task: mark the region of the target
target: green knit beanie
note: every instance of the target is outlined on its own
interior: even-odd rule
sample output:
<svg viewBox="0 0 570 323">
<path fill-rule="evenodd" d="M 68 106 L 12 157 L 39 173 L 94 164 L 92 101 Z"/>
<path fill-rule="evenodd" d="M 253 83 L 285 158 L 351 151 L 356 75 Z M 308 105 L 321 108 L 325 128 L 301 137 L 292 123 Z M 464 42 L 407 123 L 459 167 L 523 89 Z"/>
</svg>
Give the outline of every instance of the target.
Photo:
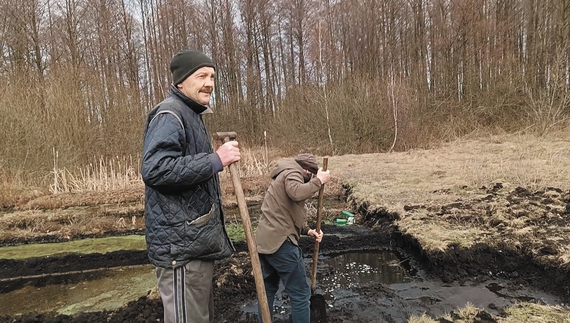
<svg viewBox="0 0 570 323">
<path fill-rule="evenodd" d="M 172 73 L 173 83 L 175 85 L 177 85 L 185 80 L 189 76 L 199 69 L 203 67 L 211 67 L 215 69 L 215 66 L 211 58 L 206 55 L 202 52 L 197 50 L 181 50 L 175 54 L 170 63 L 170 69 Z"/>
</svg>

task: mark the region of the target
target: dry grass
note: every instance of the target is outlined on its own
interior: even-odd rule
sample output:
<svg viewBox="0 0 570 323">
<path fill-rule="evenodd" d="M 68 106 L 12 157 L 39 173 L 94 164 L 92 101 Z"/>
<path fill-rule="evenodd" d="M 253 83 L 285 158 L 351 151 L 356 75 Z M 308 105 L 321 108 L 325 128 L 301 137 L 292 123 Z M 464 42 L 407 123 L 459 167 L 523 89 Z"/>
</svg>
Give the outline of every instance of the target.
<svg viewBox="0 0 570 323">
<path fill-rule="evenodd" d="M 406 218 L 405 205 L 443 205 L 459 199 L 480 194 L 476 188 L 498 182 L 511 187 L 522 186 L 530 189 L 551 186 L 566 189 L 570 186 L 570 148 L 566 137 L 542 137 L 506 135 L 471 138 L 453 142 L 431 150 L 413 150 L 406 152 L 335 156 L 329 157 L 329 167 L 333 180 L 327 186 L 324 194 L 333 195 L 343 194 L 342 184 L 352 186 L 349 200 L 356 208 L 364 204 L 370 212 L 381 209 L 397 213 Z M 15 205 L 17 209 L 52 209 L 75 205 L 119 204 L 135 201 L 143 205 L 143 186 L 138 173 L 138 159 L 129 157 L 118 157 L 113 160 L 102 160 L 87 169 L 80 170 L 73 175 L 66 169 L 56 171 L 52 191 L 65 193 L 51 194 L 45 189 L 18 189 L 17 182 L 5 180 L 0 188 L 2 205 Z M 242 186 L 248 199 L 260 200 L 270 181 L 268 175 L 274 164 L 283 157 L 278 150 L 268 150 L 264 147 L 254 148 L 242 147 L 242 159 L 239 165 Z M 431 239 L 424 244 L 430 248 L 443 249 L 447 245 L 454 243 L 467 247 L 487 233 L 475 224 L 458 230 L 443 230 L 441 223 L 426 221 L 420 217 L 410 217 L 407 222 L 401 221 L 400 226 L 414 235 L 420 223 L 427 226 Z M 220 174 L 222 187 L 225 194 L 225 202 L 235 204 L 233 186 L 229 172 L 225 171 Z M 503 220 L 524 235 L 525 225 L 515 218 L 505 216 Z"/>
<path fill-rule="evenodd" d="M 329 167 L 333 180 L 326 186 L 325 195 L 342 195 L 342 184 L 352 186 L 349 201 L 355 207 L 365 206 L 369 212 L 384 210 L 397 213 L 403 218 L 398 224 L 402 230 L 418 237 L 424 247 L 429 249 L 442 250 L 452 243 L 466 248 L 492 234 L 477 223 L 469 223 L 461 219 L 463 215 L 459 209 L 456 219 L 448 217 L 443 222 L 424 215 L 412 216 L 404 210 L 405 206 L 424 206 L 429 214 L 429 205 L 444 205 L 460 199 L 471 199 L 481 194 L 479 187 L 498 182 L 512 188 L 519 186 L 536 189 L 552 186 L 567 190 L 570 186 L 570 148 L 567 137 L 562 136 L 542 137 L 506 135 L 469 138 L 452 142 L 430 150 L 413 150 L 406 152 L 335 156 L 329 157 Z M 138 169 L 139 160 L 129 157 L 118 157 L 111 160 L 100 159 L 98 163 L 72 174 L 67 170 L 54 168 L 54 181 L 51 194 L 45 189 L 26 189 L 18 188 L 17 182 L 5 180 L 0 188 L 3 206 L 12 205 L 18 210 L 55 209 L 71 206 L 136 204 L 138 213 L 142 211 L 144 192 Z M 270 181 L 269 174 L 274 164 L 283 157 L 279 150 L 268 150 L 264 147 L 254 148 L 242 147 L 242 159 L 239 165 L 242 187 L 248 200 L 260 201 Z M 520 218 L 501 214 L 502 205 L 489 205 L 497 210 L 495 216 L 514 230 L 514 234 L 525 235 L 529 228 Z M 220 174 L 225 202 L 229 205 L 236 205 L 230 174 L 227 170 Z"/>
<path fill-rule="evenodd" d="M 17 178 L 13 178 L 8 176 L 0 170 L 0 210 L 3 208 L 11 208 L 15 206 L 24 204 L 29 201 L 44 195 L 49 194 L 49 190 L 47 188 L 33 187 L 27 187 Z"/>
<path fill-rule="evenodd" d="M 466 323 L 470 323 L 479 322 L 477 316 L 481 310 L 477 308 L 472 304 L 468 302 L 464 307 L 459 309 L 453 313 L 455 315 L 447 314 L 441 317 L 447 322 Z M 411 316 L 407 323 L 435 323 L 440 322 L 434 320 L 426 314 L 421 315 L 423 316 Z"/>
<path fill-rule="evenodd" d="M 527 224 L 545 216 L 544 211 L 531 203 L 523 201 L 518 213 L 510 214 L 506 202 L 485 202 L 471 210 L 454 209 L 442 216 L 435 216 L 442 206 L 459 201 L 470 201 L 484 198 L 484 192 L 480 188 L 484 186 L 490 187 L 495 183 L 501 183 L 508 191 L 520 186 L 531 191 L 553 187 L 567 191 L 570 187 L 570 147 L 566 134 L 558 136 L 540 137 L 521 135 L 511 135 L 469 138 L 452 142 L 431 150 L 415 150 L 399 153 L 334 156 L 330 162 L 330 167 L 336 175 L 351 186 L 352 193 L 349 200 L 355 208 L 364 207 L 368 212 L 387 211 L 396 213 L 402 218 L 396 222 L 401 231 L 415 237 L 426 250 L 442 251 L 452 244 L 467 248 L 478 242 L 493 244 L 499 241 L 504 242 L 504 238 L 497 239 L 498 233 L 487 224 L 492 220 L 502 222 L 514 238 L 508 243 L 517 244 L 516 237 L 533 237 L 527 233 L 537 230 L 549 230 L 553 239 L 569 234 L 565 227 L 548 228 Z M 562 265 L 570 259 L 566 243 L 560 243 L 558 249 L 562 252 L 558 260 Z M 547 217 L 556 217 L 566 205 L 552 205 Z M 481 214 L 491 213 L 494 218 L 483 218 Z M 561 195 L 554 191 L 546 190 L 546 194 Z"/>
<path fill-rule="evenodd" d="M 144 186 L 138 172 L 138 160 L 129 156 L 106 160 L 100 157 L 99 162 L 74 173 L 66 169 L 54 168 L 54 180 L 50 188 L 26 188 L 20 185 L 14 180 L 5 180 L 0 187 L 2 205 L 10 211 L 0 215 L 0 238 L 5 239 L 18 237 L 29 238 L 47 235 L 56 235 L 64 237 L 70 237 L 77 234 L 96 234 L 105 232 L 145 228 L 141 216 L 144 212 Z M 260 203 L 270 181 L 269 172 L 282 157 L 279 150 L 269 150 L 262 148 L 242 148 L 242 158 L 239 164 L 240 182 L 248 203 Z M 225 170 L 220 175 L 221 186 L 224 194 L 224 205 L 231 208 L 237 206 L 233 185 L 229 171 Z M 326 195 L 338 195 L 341 191 L 340 181 L 336 180 L 327 186 Z M 229 215 L 228 222 L 241 224 L 238 216 Z M 317 209 L 309 203 L 309 215 L 314 217 Z M 133 224 L 133 216 L 138 217 Z M 333 212 L 340 212 L 334 208 Z"/>
<path fill-rule="evenodd" d="M 463 320 L 465 320 L 468 322 L 475 320 L 475 318 L 480 311 L 481 310 L 477 308 L 472 304 L 468 302 L 465 307 L 462 308 L 457 311 L 458 316 Z"/>
<path fill-rule="evenodd" d="M 548 306 L 531 303 L 522 302 L 504 309 L 506 315 L 503 317 L 496 316 L 495 319 L 501 323 L 566 323 L 570 322 L 570 310 L 562 308 L 558 306 Z M 459 309 L 453 313 L 454 315 L 447 314 L 441 317 L 447 322 L 462 323 L 470 323 L 481 322 L 476 316 L 481 310 L 469 303 L 464 307 Z M 421 316 L 411 316 L 407 323 L 434 323 L 439 322 L 425 314 Z"/>
<path fill-rule="evenodd" d="M 464 228 L 460 226 L 452 226 L 447 223 L 440 221 L 425 221 L 421 218 L 414 218 L 407 221 L 402 221 L 400 225 L 400 230 L 418 238 L 419 242 L 424 249 L 429 250 L 445 251 L 449 245 L 456 245 L 462 248 L 468 248 L 472 246 L 476 243 L 482 241 L 486 234 L 486 231 L 474 226 Z"/>
<path fill-rule="evenodd" d="M 408 323 L 438 323 L 438 321 L 436 321 L 429 317 L 428 315 L 424 314 L 421 316 L 412 316 L 408 321 Z"/>
<path fill-rule="evenodd" d="M 144 220 L 142 210 L 142 204 L 136 204 L 129 205 L 111 205 L 103 204 L 95 206 L 84 206 L 50 209 L 52 210 L 38 209 L 18 211 L 3 214 L 0 218 L 0 235 L 1 239 L 20 238 L 32 238 L 40 236 L 55 236 L 67 238 L 82 234 L 100 234 L 108 231 L 137 230 L 144 230 Z"/>
<path fill-rule="evenodd" d="M 562 308 L 558 306 L 545 306 L 537 304 L 527 303 L 522 303 L 506 308 L 505 311 L 508 316 L 499 320 L 500 323 L 566 323 L 570 322 L 570 310 Z"/>
<path fill-rule="evenodd" d="M 330 168 L 354 188 L 354 202 L 368 201 L 372 208 L 377 205 L 389 210 L 402 213 L 404 205 L 426 203 L 436 200 L 451 201 L 459 197 L 458 192 L 465 186 L 475 188 L 498 182 L 505 183 L 514 187 L 521 186 L 531 189 L 536 189 L 551 186 L 564 189 L 570 187 L 570 146 L 567 138 L 506 135 L 458 140 L 430 150 L 413 150 L 406 152 L 339 156 L 331 157 Z M 433 192 L 444 189 L 449 190 L 447 194 L 435 194 Z"/>
<path fill-rule="evenodd" d="M 144 198 L 144 185 L 139 173 L 140 159 L 132 156 L 118 156 L 108 159 L 99 156 L 98 161 L 87 166 L 73 171 L 67 168 L 59 168 L 58 153 L 54 150 L 54 161 L 51 184 L 47 187 L 42 188 L 26 186 L 20 178 L 8 177 L 5 173 L 0 173 L 0 208 L 11 208 L 22 209 L 37 208 L 48 209 L 59 208 L 74 205 L 94 205 L 108 203 L 121 203 L 127 201 L 138 201 Z M 242 159 L 239 164 L 241 183 L 246 195 L 254 196 L 263 194 L 270 180 L 267 175 L 279 157 L 279 150 L 268 151 L 265 147 L 257 148 L 242 148 Z M 233 196 L 233 186 L 229 171 L 225 171 L 220 174 L 223 190 Z"/>
<path fill-rule="evenodd" d="M 95 191 L 97 192 L 129 188 L 138 184 L 142 183 L 139 171 L 140 160 L 131 156 L 118 156 L 114 158 L 107 159 L 100 157 L 97 163 L 92 163 L 85 167 L 73 172 L 65 168 L 61 169 L 58 168 L 57 152 L 54 151 L 54 166 L 53 173 L 54 179 L 53 183 L 50 187 L 50 192 L 55 194 L 65 192 L 78 192 Z"/>
</svg>

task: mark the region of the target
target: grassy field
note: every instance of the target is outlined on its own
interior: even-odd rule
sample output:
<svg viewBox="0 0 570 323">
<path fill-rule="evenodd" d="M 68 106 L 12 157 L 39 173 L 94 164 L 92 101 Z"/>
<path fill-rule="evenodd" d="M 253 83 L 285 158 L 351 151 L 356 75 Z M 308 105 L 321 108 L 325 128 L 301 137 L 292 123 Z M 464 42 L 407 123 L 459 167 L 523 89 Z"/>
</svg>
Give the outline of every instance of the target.
<svg viewBox="0 0 570 323">
<path fill-rule="evenodd" d="M 546 137 L 508 135 L 500 136 L 474 136 L 447 143 L 433 149 L 402 152 L 354 155 L 329 156 L 329 168 L 333 179 L 324 192 L 330 196 L 340 196 L 348 189 L 348 205 L 357 215 L 357 223 L 367 214 L 394 215 L 393 225 L 404 235 L 417 242 L 418 247 L 428 257 L 439 260 L 451 247 L 455 250 L 471 250 L 476 246 L 525 250 L 533 263 L 566 272 L 570 261 L 570 218 L 567 206 L 570 202 L 570 135 L 559 133 Z M 46 188 L 7 188 L 5 180 L 3 198 L 6 206 L 0 217 L 0 235 L 3 239 L 48 236 L 70 237 L 80 234 L 96 234 L 111 230 L 143 230 L 143 185 L 139 180 L 124 188 L 98 191 L 78 190 L 53 194 Z M 249 152 L 241 163 L 242 183 L 248 200 L 253 203 L 259 202 L 269 182 L 268 174 L 272 166 L 282 156 L 272 153 L 270 157 L 255 159 L 255 153 Z M 565 308 L 522 303 L 505 310 L 505 317 L 498 318 L 498 322 L 570 322 L 570 312 Z M 440 319 L 455 322 L 477 322 L 482 318 L 478 309 L 468 306 Z M 226 171 L 221 176 L 225 202 L 228 207 L 236 206 L 231 179 Z M 433 317 L 411 317 L 410 322 L 434 322 Z M 234 216 L 229 222 L 240 221 Z"/>
<path fill-rule="evenodd" d="M 330 170 L 350 189 L 349 202 L 360 213 L 396 215 L 395 225 L 402 234 L 417 242 L 421 251 L 431 259 L 439 259 L 450 247 L 456 252 L 482 246 L 492 249 L 525 250 L 532 263 L 566 272 L 570 261 L 570 230 L 567 207 L 570 197 L 570 148 L 568 136 L 535 137 L 510 135 L 489 137 L 467 138 L 430 150 L 414 150 L 400 153 L 334 156 L 329 162 Z M 502 322 L 570 322 L 570 311 L 566 308 L 544 306 L 536 304 L 521 303 L 506 310 L 506 316 L 497 321 Z M 469 306 L 443 318 L 447 322 L 479 322 L 481 318 L 476 316 L 479 310 Z M 432 318 L 424 317 L 413 317 L 410 322 L 435 322 Z"/>
</svg>

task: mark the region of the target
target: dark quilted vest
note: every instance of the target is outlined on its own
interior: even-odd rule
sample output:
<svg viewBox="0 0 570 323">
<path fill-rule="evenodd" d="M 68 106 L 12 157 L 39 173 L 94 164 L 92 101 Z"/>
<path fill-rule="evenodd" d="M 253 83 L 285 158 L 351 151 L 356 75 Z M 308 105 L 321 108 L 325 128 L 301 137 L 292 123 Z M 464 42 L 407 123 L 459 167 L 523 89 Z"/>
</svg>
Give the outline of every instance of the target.
<svg viewBox="0 0 570 323">
<path fill-rule="evenodd" d="M 210 138 L 200 114 L 207 109 L 182 95 L 176 88 L 172 88 L 170 95 L 149 113 L 146 126 L 141 174 L 146 185 L 145 202 L 146 240 L 149 258 L 154 265 L 161 267 L 179 267 L 193 259 L 202 259 L 217 260 L 230 256 L 234 249 L 225 229 L 218 174 L 213 174 L 211 161 L 213 150 Z"/>
</svg>

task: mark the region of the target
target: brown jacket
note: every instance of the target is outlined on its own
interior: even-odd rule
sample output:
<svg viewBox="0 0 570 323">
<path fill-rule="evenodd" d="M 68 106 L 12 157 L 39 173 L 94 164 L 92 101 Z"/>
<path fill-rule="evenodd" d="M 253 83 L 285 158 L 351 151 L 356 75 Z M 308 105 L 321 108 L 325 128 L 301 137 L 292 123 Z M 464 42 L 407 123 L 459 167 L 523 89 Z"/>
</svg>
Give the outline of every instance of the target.
<svg viewBox="0 0 570 323">
<path fill-rule="evenodd" d="M 271 173 L 272 181 L 265 195 L 263 203 L 261 208 L 262 212 L 257 228 L 256 237 L 257 251 L 262 254 L 274 254 L 288 237 L 297 246 L 301 234 L 307 234 L 309 229 L 305 224 L 307 213 L 305 206 L 305 200 L 313 196 L 320 188 L 322 184 L 318 178 L 314 175 L 306 184 L 304 181 L 304 172 L 302 167 L 298 163 L 293 160 L 285 160 L 278 163 Z"/>
</svg>

